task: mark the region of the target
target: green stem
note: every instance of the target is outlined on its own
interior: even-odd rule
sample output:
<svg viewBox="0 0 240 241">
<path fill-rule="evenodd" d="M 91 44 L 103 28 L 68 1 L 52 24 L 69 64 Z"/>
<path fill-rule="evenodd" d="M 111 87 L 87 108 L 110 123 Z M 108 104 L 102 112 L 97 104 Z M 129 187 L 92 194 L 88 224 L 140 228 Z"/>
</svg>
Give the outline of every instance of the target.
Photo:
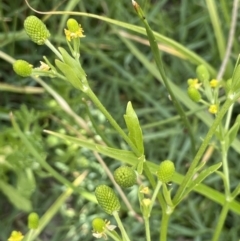
<svg viewBox="0 0 240 241">
<path fill-rule="evenodd" d="M 97 97 L 89 87 L 85 92 L 87 95 L 99 109 L 105 116 L 110 123 L 115 129 L 122 137 L 130 147 L 134 153 L 135 153 L 137 157 L 140 157 L 141 155 L 140 151 L 139 151 L 133 143 L 128 136 L 118 124 L 115 120 L 102 104 Z"/>
<path fill-rule="evenodd" d="M 193 156 L 195 153 L 195 149 L 196 151 L 195 144 L 195 139 L 192 130 L 191 126 L 184 111 L 181 106 L 171 88 L 166 75 L 165 72 L 160 54 L 159 53 L 159 49 L 154 34 L 145 17 L 142 10 L 138 4 L 134 1 L 133 0 L 133 5 L 139 17 L 142 21 L 145 27 L 150 44 L 151 49 L 153 54 L 156 65 L 163 81 L 168 91 L 172 101 L 181 118 L 185 125 L 188 130 L 190 137 L 192 146 L 192 150 Z"/>
<path fill-rule="evenodd" d="M 157 196 L 162 185 L 162 182 L 160 181 L 158 181 L 152 197 L 150 206 L 149 211 L 149 216 L 151 212 L 151 211 Z"/>
<path fill-rule="evenodd" d="M 213 241 L 218 241 L 225 221 L 229 210 L 229 203 L 230 205 L 229 201 L 226 201 L 223 207 L 220 215 L 217 221 L 217 226 L 214 233 L 212 240 Z"/>
<path fill-rule="evenodd" d="M 173 200 L 174 205 L 177 205 L 180 201 L 184 192 L 185 188 L 187 187 L 188 183 L 192 177 L 193 176 L 195 167 L 197 166 L 203 154 L 211 139 L 215 132 L 215 131 L 223 117 L 230 107 L 239 96 L 239 94 L 235 96 L 234 99 L 227 98 L 227 99 L 215 119 L 205 138 L 200 147 L 183 181 L 179 187 L 175 196 Z"/>
<path fill-rule="evenodd" d="M 144 162 L 143 165 L 144 173 L 147 178 L 149 181 L 154 191 L 155 188 L 156 190 L 156 182 L 146 162 Z M 158 192 L 157 196 L 159 204 L 160 204 L 162 210 L 164 210 L 166 208 L 166 204 L 162 194 L 160 193 L 162 192 Z"/>
<path fill-rule="evenodd" d="M 167 237 L 168 225 L 170 217 L 170 214 L 167 213 L 166 210 L 163 210 L 161 223 L 160 226 L 161 224 L 160 229 L 160 241 L 167 241 Z"/>
<path fill-rule="evenodd" d="M 144 219 L 145 226 L 146 238 L 147 241 L 151 241 L 150 230 L 149 219 L 150 218 L 146 217 Z"/>
<path fill-rule="evenodd" d="M 223 171 L 225 179 L 225 193 L 227 200 L 230 196 L 230 190 L 229 173 L 228 162 L 227 157 L 227 153 L 225 140 L 222 140 L 221 143 L 222 157 Z"/>
<path fill-rule="evenodd" d="M 215 37 L 217 42 L 218 50 L 220 55 L 221 61 L 224 57 L 224 53 L 226 48 L 225 47 L 225 41 L 224 36 L 222 30 L 221 24 L 219 16 L 217 12 L 216 3 L 215 5 L 215 0 L 206 0 L 206 4 L 208 9 L 210 18 L 213 26 L 213 31 L 214 29 Z"/>
<path fill-rule="evenodd" d="M 117 223 L 122 235 L 124 241 L 130 241 L 130 240 L 121 221 L 121 219 L 120 219 L 117 211 L 114 211 L 112 214 L 114 217 Z"/>
<path fill-rule="evenodd" d="M 114 240 L 117 241 L 122 241 L 122 239 L 121 239 L 115 235 L 114 236 L 113 232 L 109 231 L 110 230 L 105 229 L 105 233 Z"/>
<path fill-rule="evenodd" d="M 49 40 L 46 40 L 45 43 L 56 55 L 62 62 L 63 60 L 62 55 L 60 53 L 51 43 Z"/>
</svg>

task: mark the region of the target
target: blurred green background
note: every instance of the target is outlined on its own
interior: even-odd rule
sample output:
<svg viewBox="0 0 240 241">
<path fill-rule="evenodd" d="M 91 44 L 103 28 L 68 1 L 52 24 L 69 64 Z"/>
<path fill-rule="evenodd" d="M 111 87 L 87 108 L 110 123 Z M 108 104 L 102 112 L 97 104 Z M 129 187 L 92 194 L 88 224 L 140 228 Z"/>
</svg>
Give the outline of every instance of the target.
<svg viewBox="0 0 240 241">
<path fill-rule="evenodd" d="M 80 186 L 91 194 L 99 183 L 112 184 L 91 151 L 71 144 L 43 133 L 43 128 L 75 136 L 87 135 L 76 123 L 72 116 L 68 115 L 50 94 L 32 78 L 21 78 L 14 73 L 10 63 L 1 57 L 0 62 L 0 181 L 11 186 L 27 200 L 34 211 L 42 216 L 66 188 L 50 176 L 33 157 L 17 135 L 11 124 L 9 113 L 12 112 L 21 128 L 41 156 L 62 175 L 72 182 L 81 171 L 88 170 L 88 174 Z M 125 127 L 123 116 L 128 101 L 132 102 L 143 128 L 146 157 L 156 163 L 168 158 L 174 161 L 178 172 L 185 173 L 191 160 L 190 141 L 182 123 L 179 119 L 170 119 L 177 115 L 164 86 L 159 82 L 139 59 L 136 53 L 140 54 L 153 65 L 153 58 L 145 36 L 136 33 L 94 18 L 75 15 L 76 20 L 81 23 L 86 37 L 81 40 L 81 62 L 92 88 L 101 101 L 121 126 Z M 221 63 L 221 57 L 218 50 L 207 6 L 204 0 L 181 1 L 169 0 L 139 0 L 153 30 L 176 41 L 196 53 L 218 70 Z M 39 46 L 29 40 L 23 29 L 24 19 L 30 15 L 36 15 L 44 21 L 51 33 L 51 42 L 57 47 L 68 47 L 63 33 L 68 15 L 40 15 L 29 9 L 24 1 L 6 1 L 0 0 L 1 23 L 0 28 L 0 51 L 16 59 L 23 59 L 38 67 L 43 56 L 47 56 L 52 62 L 56 57 L 46 46 Z M 114 221 L 95 204 L 76 194 L 69 197 L 36 240 L 73 240 L 94 240 L 91 234 L 91 220 L 98 216 Z M 221 206 L 193 192 L 177 209 L 170 221 L 169 240 L 185 241 L 190 240 L 209 240 L 213 232 Z M 129 0 L 95 0 L 61 1 L 31 0 L 30 5 L 39 11 L 62 10 L 71 10 L 96 14 L 140 26 L 142 26 Z M 125 143 L 116 134 L 100 112 L 90 103 L 85 104 L 82 99 L 84 95 L 63 80 L 46 78 L 43 80 L 67 101 L 74 112 L 86 121 L 90 128 L 95 124 L 103 133 L 108 143 L 112 146 L 127 148 Z M 0 187 L 0 241 L 6 241 L 12 230 L 19 230 L 23 233 L 27 233 L 27 216 L 30 210 L 24 203 L 19 207 L 12 201 L 13 193 L 7 195 Z M 195 78 L 196 65 L 164 50 L 162 54 L 167 76 L 180 88 L 186 92 L 188 78 Z M 132 240 L 145 240 L 143 224 L 130 215 L 124 204 L 120 215 Z M 229 213 L 222 235 L 221 240 L 237 240 L 240 236 L 240 219 L 237 214 Z M 223 33 L 227 41 L 231 13 L 232 1 L 216 1 Z M 231 179 L 233 189 L 239 182 L 240 174 L 239 155 L 233 151 L 229 155 Z M 198 145 L 209 128 L 195 115 L 191 115 L 190 119 Z M 152 240 L 158 240 L 161 210 L 156 209 L 151 218 Z M 208 178 L 205 183 L 223 192 L 223 183 L 216 174 Z M 125 193 L 135 209 L 139 212 L 136 186 Z M 240 31 L 237 27 L 236 37 L 234 41 L 232 58 L 233 64 L 239 52 L 238 38 Z M 103 158 L 109 169 L 113 170 L 121 164 L 107 157 Z M 216 150 L 209 160 L 216 163 L 221 156 Z M 160 48 L 171 50 L 167 45 Z M 227 72 L 225 78 L 232 77 Z"/>
</svg>

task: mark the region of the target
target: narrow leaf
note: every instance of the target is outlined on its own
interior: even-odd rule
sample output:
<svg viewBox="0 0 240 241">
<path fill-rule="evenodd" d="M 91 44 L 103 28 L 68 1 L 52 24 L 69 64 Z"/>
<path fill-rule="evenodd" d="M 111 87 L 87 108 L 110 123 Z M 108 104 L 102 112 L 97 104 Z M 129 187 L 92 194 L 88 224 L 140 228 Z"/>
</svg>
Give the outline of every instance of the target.
<svg viewBox="0 0 240 241">
<path fill-rule="evenodd" d="M 22 210 L 26 212 L 28 212 L 32 210 L 32 205 L 29 199 L 26 198 L 21 195 L 19 191 L 12 186 L 0 180 L 0 190 L 6 195 L 9 200 L 14 206 L 20 210 Z"/>
<path fill-rule="evenodd" d="M 131 140 L 135 145 L 142 155 L 144 153 L 144 149 L 142 131 L 139 122 L 138 118 L 132 106 L 131 102 L 128 102 L 126 111 L 126 115 L 124 115 L 125 122 L 127 126 L 129 133 L 129 137 Z"/>
<path fill-rule="evenodd" d="M 230 147 L 232 143 L 235 139 L 239 130 L 240 124 L 240 115 L 238 115 L 234 124 L 228 132 L 227 135 L 227 150 Z"/>
<path fill-rule="evenodd" d="M 220 163 L 222 162 L 218 163 L 209 167 L 201 172 L 196 179 L 191 182 L 190 183 L 190 184 L 186 190 L 183 196 L 183 197 L 185 196 L 201 183 L 204 179 L 214 172 L 216 171 L 221 167 L 222 163 Z"/>
<path fill-rule="evenodd" d="M 76 88 L 82 90 L 80 91 L 84 91 L 83 85 L 82 84 L 80 80 L 74 71 L 70 66 L 65 63 L 62 62 L 58 60 L 55 60 L 55 63 L 56 65 L 65 76 L 67 80 L 68 81 Z"/>
</svg>

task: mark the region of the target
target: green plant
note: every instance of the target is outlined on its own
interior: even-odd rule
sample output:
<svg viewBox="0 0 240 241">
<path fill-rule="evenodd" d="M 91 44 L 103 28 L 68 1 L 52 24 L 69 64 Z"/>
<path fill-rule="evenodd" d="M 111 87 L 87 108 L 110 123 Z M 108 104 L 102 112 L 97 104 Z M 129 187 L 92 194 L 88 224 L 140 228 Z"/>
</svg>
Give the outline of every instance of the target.
<svg viewBox="0 0 240 241">
<path fill-rule="evenodd" d="M 192 159 L 190 166 L 184 177 L 178 173 L 173 174 L 175 168 L 171 161 L 167 161 L 167 166 L 170 170 L 170 175 L 165 181 L 166 168 L 162 174 L 160 168 L 166 161 L 161 163 L 158 170 L 158 165 L 146 159 L 146 149 L 143 142 L 144 138 L 138 117 L 131 103 L 128 103 L 124 117 L 127 129 L 128 135 L 124 131 L 95 94 L 79 59 L 80 37 L 84 37 L 82 29 L 74 19 L 68 19 L 68 28 L 65 32 L 70 54 L 63 48 L 56 49 L 49 41 L 45 27 L 40 28 L 43 32 L 35 42 L 42 44 L 46 43 L 56 55 L 55 65 L 46 57 L 40 67 L 29 71 L 29 64 L 20 59 L 13 64 L 15 72 L 23 76 L 29 75 L 46 76 L 66 81 L 84 94 L 84 98 L 91 100 L 113 127 L 119 138 L 123 139 L 130 149 L 129 151 L 113 146 L 110 141 L 92 120 L 95 132 L 100 136 L 101 140 L 95 137 L 90 141 L 84 138 L 77 138 L 51 131 L 45 131 L 45 133 L 86 148 L 131 165 L 136 171 L 139 177 L 144 177 L 151 186 L 153 192 L 152 196 L 141 184 L 138 189 L 139 209 L 144 219 L 146 240 L 151 240 L 151 228 L 150 221 L 152 213 L 156 199 L 161 209 L 160 241 L 167 240 L 167 234 L 170 218 L 188 195 L 194 190 L 201 193 L 206 197 L 220 203 L 223 207 L 212 240 L 218 240 L 227 214 L 230 209 L 239 214 L 239 202 L 235 200 L 240 191 L 239 185 L 232 190 L 229 179 L 228 152 L 231 145 L 238 143 L 237 135 L 240 123 L 239 115 L 230 128 L 231 116 L 234 104 L 240 97 L 239 59 L 237 60 L 231 80 L 225 90 L 225 96 L 219 96 L 219 89 L 225 83 L 221 76 L 218 82 L 210 80 L 210 76 L 215 78 L 215 71 L 199 57 L 182 46 L 165 39 L 164 40 L 197 63 L 196 75 L 200 82 L 192 81 L 188 83 L 191 89 L 190 98 L 206 105 L 210 113 L 214 114 L 214 119 L 206 136 L 198 148 L 196 142 L 193 129 L 186 114 L 181 105 L 178 94 L 180 93 L 167 77 L 165 71 L 162 59 L 155 41 L 164 38 L 158 34 L 154 33 L 149 25 L 143 12 L 139 5 L 133 0 L 133 5 L 145 29 L 98 16 L 92 16 L 127 28 L 131 28 L 137 32 L 146 33 L 149 40 L 154 59 L 162 81 L 164 82 L 173 103 L 190 136 Z M 12 115 L 12 123 L 17 133 L 29 151 L 37 160 L 41 166 L 60 182 L 91 201 L 95 201 L 94 197 L 88 195 L 84 189 L 79 189 L 53 169 L 39 154 L 27 136 L 22 131 Z M 205 167 L 206 162 L 203 158 L 206 150 L 213 139 L 218 144 L 221 151 L 221 160 L 215 164 Z M 97 233 L 103 232 L 104 236 L 110 234 L 114 240 L 132 240 L 124 228 L 119 217 L 114 215 L 121 232 L 121 237 L 112 229 L 108 229 L 101 220 L 101 228 L 97 227 Z M 217 173 L 222 178 L 224 185 L 225 195 L 201 183 L 213 173 Z M 45 26 L 32 15 L 25 26 L 30 37 L 36 33 L 28 31 L 29 23 L 32 31 L 36 29 L 30 25 L 37 22 L 37 26 Z M 180 185 L 176 190 L 172 190 L 168 184 L 169 180 Z M 197 98 L 192 98 L 192 89 L 202 92 L 202 97 L 197 91 Z M 86 133 L 87 138 L 92 135 L 92 130 Z M 161 178 L 156 183 L 156 175 Z M 111 144 L 105 145 L 105 140 Z M 60 14 L 58 11 L 52 14 Z M 218 171 L 222 165 L 222 171 Z M 110 191 L 112 196 L 114 191 Z"/>
</svg>

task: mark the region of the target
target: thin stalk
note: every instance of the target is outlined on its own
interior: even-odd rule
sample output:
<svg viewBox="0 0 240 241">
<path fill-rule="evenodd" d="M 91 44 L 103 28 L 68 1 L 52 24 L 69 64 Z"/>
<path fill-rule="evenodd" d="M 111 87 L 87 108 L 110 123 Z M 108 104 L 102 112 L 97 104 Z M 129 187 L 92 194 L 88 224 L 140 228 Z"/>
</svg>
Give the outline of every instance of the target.
<svg viewBox="0 0 240 241">
<path fill-rule="evenodd" d="M 53 46 L 49 40 L 47 40 L 45 41 L 45 45 L 47 45 L 56 55 L 62 62 L 63 60 L 63 58 L 59 51 Z"/>
<path fill-rule="evenodd" d="M 236 27 L 238 12 L 238 10 L 239 0 L 234 0 L 233 5 L 232 12 L 232 16 L 231 25 L 230 27 L 228 39 L 227 46 L 224 58 L 223 60 L 219 71 L 217 77 L 218 80 L 221 80 L 226 68 L 228 61 L 230 57 L 232 46 L 233 44 Z M 225 10 L 223 7 L 223 11 Z"/>
<path fill-rule="evenodd" d="M 133 0 L 132 1 L 133 5 L 139 17 L 143 23 L 145 27 L 150 44 L 151 49 L 153 54 L 156 65 L 163 81 L 167 89 L 173 103 L 184 124 L 188 130 L 190 137 L 192 146 L 192 150 L 193 156 L 195 153 L 195 149 L 196 151 L 195 144 L 195 139 L 192 130 L 191 126 L 185 113 L 170 86 L 167 76 L 166 76 L 161 57 L 159 53 L 159 51 L 156 39 L 151 28 L 148 23 L 139 5 Z"/>
<path fill-rule="evenodd" d="M 145 219 L 144 217 L 145 229 L 146 241 L 151 241 L 150 230 L 149 219 L 147 216 Z"/>
<path fill-rule="evenodd" d="M 97 97 L 89 87 L 85 93 L 93 102 L 105 116 L 110 123 L 126 142 L 130 147 L 134 153 L 135 153 L 137 157 L 140 157 L 141 155 L 140 151 L 137 148 L 133 143 L 128 136 L 118 124 L 115 120 L 102 104 Z"/>
<path fill-rule="evenodd" d="M 155 201 L 158 193 L 159 193 L 159 191 L 162 185 L 162 182 L 160 181 L 158 181 L 152 197 L 149 209 L 149 214 L 150 214 Z"/>
<path fill-rule="evenodd" d="M 220 237 L 223 227 L 225 221 L 229 210 L 229 203 L 230 205 L 229 201 L 226 201 L 221 211 L 221 213 L 218 219 L 217 220 L 217 225 L 215 229 L 214 235 L 213 236 L 212 241 L 218 241 Z"/>
<path fill-rule="evenodd" d="M 217 12 L 216 3 L 215 5 L 215 0 L 206 0 L 207 7 L 209 12 L 209 14 L 213 27 L 218 48 L 219 54 L 222 61 L 224 57 L 225 45 L 225 41 L 224 36 L 222 30 L 221 24 L 219 16 Z"/>
<path fill-rule="evenodd" d="M 163 210 L 162 214 L 162 218 L 160 226 L 160 241 L 167 241 L 167 235 L 168 227 L 170 216 L 171 215 L 167 213 L 166 210 Z"/>
<path fill-rule="evenodd" d="M 183 181 L 179 187 L 173 201 L 174 204 L 177 205 L 181 199 L 183 193 L 194 173 L 194 169 L 195 169 L 204 153 L 204 152 L 210 141 L 215 132 L 216 129 L 220 123 L 220 122 L 223 118 L 225 114 L 228 110 L 230 107 L 239 96 L 240 94 L 237 94 L 234 99 L 232 99 L 228 98 L 223 105 L 215 119 L 199 149 L 195 157 L 192 162 L 190 167 Z"/>
<path fill-rule="evenodd" d="M 114 211 L 112 214 L 114 217 L 117 223 L 122 235 L 124 241 L 130 241 L 129 237 L 128 236 L 122 223 L 121 219 L 120 219 L 117 211 Z"/>
</svg>

